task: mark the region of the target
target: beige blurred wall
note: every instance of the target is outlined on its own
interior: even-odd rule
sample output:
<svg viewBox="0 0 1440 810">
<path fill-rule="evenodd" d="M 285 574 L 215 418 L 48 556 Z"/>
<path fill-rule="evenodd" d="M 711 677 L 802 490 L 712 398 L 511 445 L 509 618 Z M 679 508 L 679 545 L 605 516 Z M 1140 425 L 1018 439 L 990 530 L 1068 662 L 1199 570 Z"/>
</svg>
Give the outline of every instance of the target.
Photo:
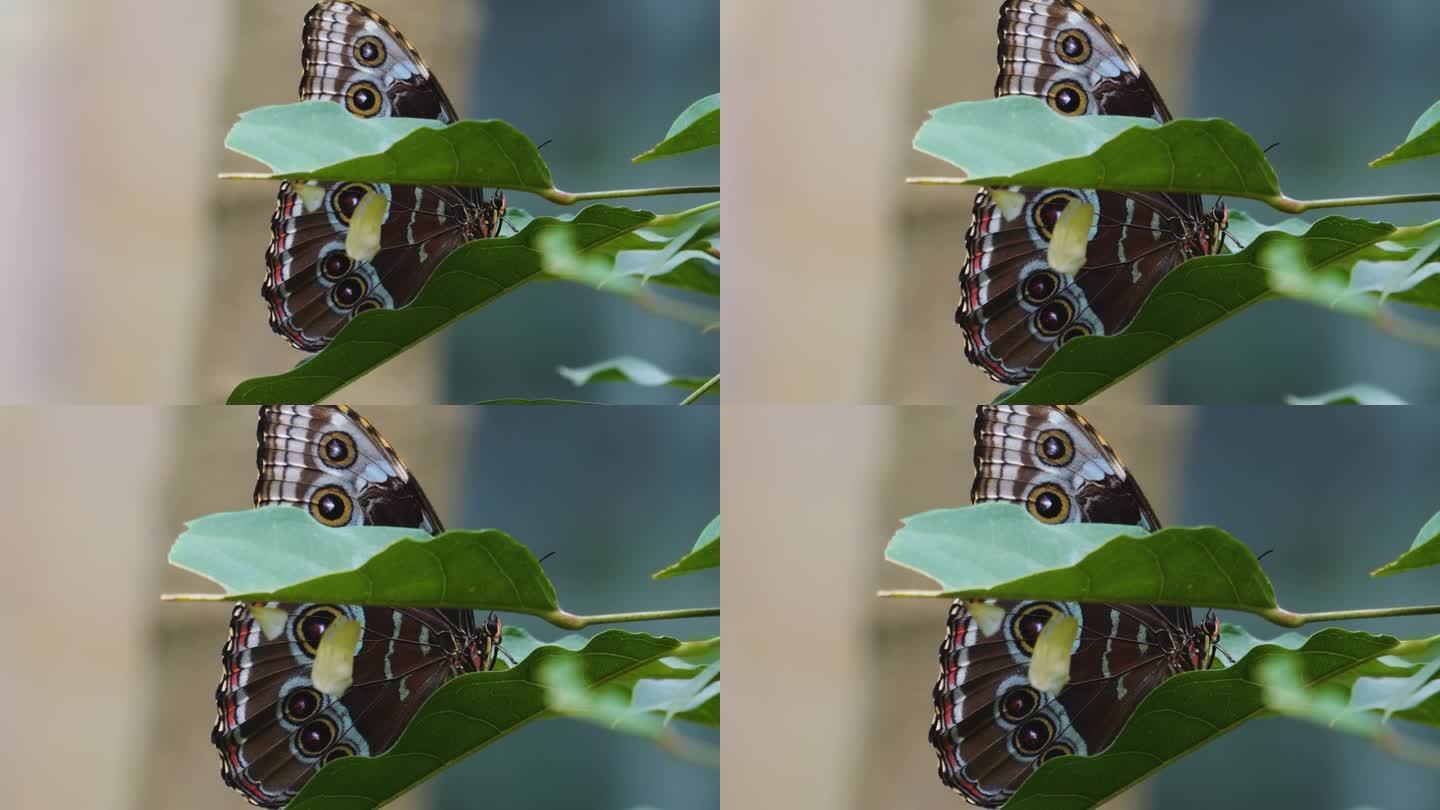
<svg viewBox="0 0 1440 810">
<path fill-rule="evenodd" d="M 908 187 L 905 176 L 946 173 L 949 165 L 912 151 L 909 143 L 928 110 L 954 101 L 990 97 L 995 79 L 995 29 L 999 0 L 911 0 L 880 5 L 857 2 L 726 0 L 722 7 L 722 76 L 727 108 L 721 170 L 731 225 L 726 243 L 731 272 L 724 286 L 723 358 L 726 402 L 938 403 L 998 395 L 1003 390 L 964 361 L 962 336 L 953 322 L 973 190 Z M 1119 31 L 1163 90 L 1172 108 L 1183 108 L 1191 25 L 1198 5 L 1192 0 L 1152 3 L 1135 0 L 1099 0 L 1090 4 Z M 1105 395 L 1120 401 L 1151 396 L 1151 374 L 1140 374 Z"/>
</svg>

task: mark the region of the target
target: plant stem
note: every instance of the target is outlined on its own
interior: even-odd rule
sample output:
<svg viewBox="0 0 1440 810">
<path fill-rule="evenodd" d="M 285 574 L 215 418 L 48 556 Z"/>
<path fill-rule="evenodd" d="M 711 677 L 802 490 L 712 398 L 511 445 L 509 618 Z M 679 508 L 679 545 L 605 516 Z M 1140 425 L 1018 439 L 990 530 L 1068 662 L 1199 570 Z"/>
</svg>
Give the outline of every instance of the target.
<svg viewBox="0 0 1440 810">
<path fill-rule="evenodd" d="M 594 200 L 656 196 L 695 194 L 712 194 L 720 192 L 720 185 L 711 186 L 679 186 L 613 190 L 573 193 L 553 188 L 539 194 L 547 200 L 563 205 L 572 205 L 579 202 Z"/>
<path fill-rule="evenodd" d="M 1424 605 L 1387 608 L 1327 611 L 1308 613 L 1296 613 L 1278 607 L 1267 609 L 1248 611 L 1282 627 L 1296 628 L 1310 623 L 1422 615 L 1440 615 L 1440 605 Z"/>
<path fill-rule="evenodd" d="M 717 200 L 694 207 L 683 211 L 656 215 L 645 227 L 650 228 L 665 226 L 708 210 L 718 210 L 721 202 Z"/>
<path fill-rule="evenodd" d="M 1298 200 L 1282 194 L 1273 196 L 1257 196 L 1251 197 L 1281 211 L 1296 214 L 1311 210 L 1376 205 L 1403 204 L 1440 201 L 1440 193 L 1421 193 L 1417 194 L 1383 195 L 1362 197 L 1336 198 L 1312 200 Z M 1226 195 L 1230 196 L 1245 196 L 1243 195 Z"/>
<path fill-rule="evenodd" d="M 1297 214 L 1313 210 L 1322 209 L 1429 202 L 1440 202 L 1440 193 L 1425 193 L 1303 200 L 1295 199 L 1283 194 L 1273 195 L 1228 191 L 1222 196 L 1254 199 L 1286 213 Z M 932 176 L 906 177 L 906 183 L 916 185 L 975 185 L 971 179 L 962 177 Z M 1146 189 L 1126 188 L 1107 190 L 1141 191 Z"/>
<path fill-rule="evenodd" d="M 718 373 L 698 387 L 684 398 L 679 404 L 682 405 L 688 405 L 692 404 L 701 398 L 720 381 L 720 374 Z"/>
<path fill-rule="evenodd" d="M 1274 624 L 1289 628 L 1295 628 L 1311 623 L 1423 615 L 1440 615 L 1440 605 L 1407 606 L 1399 607 L 1297 613 L 1279 607 L 1269 608 L 1260 608 L 1230 605 L 1225 608 L 1254 614 Z M 984 592 L 958 594 L 935 590 L 880 590 L 876 595 L 882 598 L 987 598 Z M 1012 594 L 1003 598 L 1015 598 Z"/>
<path fill-rule="evenodd" d="M 622 189 L 572 193 L 552 187 L 547 189 L 528 187 L 521 188 L 487 185 L 483 187 L 533 193 L 556 204 L 569 205 L 592 200 L 695 194 L 720 194 L 720 185 L 673 186 L 632 189 Z M 218 175 L 222 180 L 253 180 L 273 182 L 286 179 L 302 180 L 307 179 L 302 175 L 294 175 L 258 172 L 225 172 Z"/>
<path fill-rule="evenodd" d="M 699 608 L 592 615 L 587 616 L 574 614 L 561 610 L 533 614 L 556 626 L 566 629 L 579 630 L 591 625 L 717 616 L 720 616 L 720 607 L 713 608 Z"/>
</svg>

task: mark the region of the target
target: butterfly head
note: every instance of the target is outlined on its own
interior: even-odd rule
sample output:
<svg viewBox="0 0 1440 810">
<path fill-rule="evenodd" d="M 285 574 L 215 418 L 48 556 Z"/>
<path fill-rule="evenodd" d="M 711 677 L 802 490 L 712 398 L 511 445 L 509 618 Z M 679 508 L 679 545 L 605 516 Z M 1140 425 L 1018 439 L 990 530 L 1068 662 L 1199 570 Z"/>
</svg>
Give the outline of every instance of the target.
<svg viewBox="0 0 1440 810">
<path fill-rule="evenodd" d="M 498 654 L 504 654 L 514 665 L 515 661 L 502 649 L 503 623 L 492 610 L 479 630 L 469 639 L 466 651 L 474 671 L 488 671 L 493 669 Z"/>
<path fill-rule="evenodd" d="M 1221 625 L 1213 610 L 1209 610 L 1200 625 L 1194 628 L 1186 646 L 1186 654 L 1185 669 L 1202 670 L 1209 669 L 1219 648 Z"/>
<path fill-rule="evenodd" d="M 1202 228 L 1204 237 L 1202 255 L 1210 255 L 1220 251 L 1223 238 L 1229 227 L 1229 212 L 1222 199 L 1217 201 L 1211 212 L 1205 217 Z"/>
<path fill-rule="evenodd" d="M 492 196 L 481 203 L 480 227 L 480 237 L 489 238 L 501 236 L 501 227 L 505 224 L 506 206 L 506 200 L 503 192 L 496 190 Z"/>
</svg>

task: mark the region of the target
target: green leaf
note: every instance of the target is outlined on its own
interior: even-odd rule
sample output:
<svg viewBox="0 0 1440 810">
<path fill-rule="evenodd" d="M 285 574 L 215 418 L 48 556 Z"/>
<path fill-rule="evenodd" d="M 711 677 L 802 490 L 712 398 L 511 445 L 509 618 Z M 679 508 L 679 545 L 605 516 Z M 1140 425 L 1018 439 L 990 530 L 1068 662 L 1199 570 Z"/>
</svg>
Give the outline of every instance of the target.
<svg viewBox="0 0 1440 810">
<path fill-rule="evenodd" d="M 1430 157 L 1440 153 L 1440 102 L 1436 102 L 1416 121 L 1405 141 L 1386 154 L 1372 161 L 1369 165 L 1377 168 L 1416 159 Z"/>
<path fill-rule="evenodd" d="M 691 551 L 679 560 L 651 575 L 655 579 L 662 579 L 719 567 L 721 559 L 720 552 L 720 517 L 718 514 L 702 531 Z"/>
<path fill-rule="evenodd" d="M 531 551 L 501 531 L 449 531 L 431 539 L 417 529 L 364 526 L 329 529 L 311 518 L 307 511 L 290 506 L 270 506 L 240 512 L 220 513 L 191 520 L 170 551 L 171 564 L 215 581 L 226 593 L 193 598 L 214 601 L 323 602 L 393 606 L 471 608 L 545 615 L 559 611 L 554 589 Z"/>
<path fill-rule="evenodd" d="M 558 367 L 557 372 L 577 387 L 592 383 L 607 382 L 624 382 L 648 387 L 669 386 L 691 390 L 705 382 L 705 378 L 672 376 L 647 360 L 631 356 L 621 356 L 583 367 Z"/>
<path fill-rule="evenodd" d="M 988 186 L 1071 187 L 1117 190 L 1149 190 L 1262 198 L 1280 195 L 1277 177 L 1256 142 L 1236 126 L 1222 119 L 1178 120 L 1160 126 L 1151 120 L 1116 116 L 1064 116 L 1053 112 L 1043 100 L 1025 96 L 1007 96 L 991 100 L 951 104 L 932 112 L 915 137 L 913 148 L 959 167 L 966 174 L 965 185 Z"/>
<path fill-rule="evenodd" d="M 1436 513 L 1420 530 L 1410 549 L 1394 560 L 1373 571 L 1371 576 L 1385 576 L 1440 564 L 1440 513 Z"/>
<path fill-rule="evenodd" d="M 1440 749 L 1403 735 L 1388 722 L 1393 715 L 1429 725 L 1436 725 L 1440 708 L 1440 681 L 1432 680 L 1440 665 L 1440 658 L 1433 659 L 1407 677 L 1379 677 L 1337 678 L 1336 682 L 1315 686 L 1306 682 L 1302 673 L 1302 664 L 1291 655 L 1277 655 L 1265 660 L 1257 670 L 1268 708 L 1277 713 L 1305 720 L 1330 729 L 1366 738 L 1383 750 L 1402 759 L 1440 768 Z"/>
<path fill-rule="evenodd" d="M 632 159 L 635 164 L 655 159 L 720 146 L 720 94 L 716 93 L 695 101 L 675 120 L 663 140 L 645 152 Z"/>
<path fill-rule="evenodd" d="M 935 510 L 906 518 L 886 548 L 886 559 L 935 580 L 941 588 L 923 596 L 1019 599 L 1051 599 L 1124 604 L 1202 605 L 1210 607 L 1260 611 L 1277 607 L 1273 588 L 1249 548 L 1221 529 L 1170 527 L 1147 535 L 1140 527 L 1091 523 L 1041 524 L 1017 504 L 993 502 L 959 508 Z"/>
<path fill-rule="evenodd" d="M 260 108 L 244 113 L 226 137 L 226 147 L 268 165 L 275 179 L 285 178 L 425 185 L 451 185 L 505 188 L 543 194 L 555 191 L 550 171 L 531 140 L 503 120 L 462 121 L 447 125 L 434 120 L 380 117 L 366 119 L 350 114 L 343 106 L 329 101 L 310 101 Z"/>
<path fill-rule="evenodd" d="M 710 240 L 719 230 L 719 203 L 709 203 L 684 212 L 657 216 L 651 224 L 612 242 L 603 249 L 581 257 L 572 235 L 560 228 L 551 229 L 536 244 L 543 254 L 542 267 L 549 274 L 612 294 L 638 299 L 654 308 L 653 295 L 646 285 L 652 283 L 718 297 L 720 288 L 719 275 L 710 269 L 719 263 L 708 251 L 712 246 Z"/>
<path fill-rule="evenodd" d="M 1303 639 L 1295 634 L 1253 647 L 1234 665 L 1223 669 L 1181 674 L 1165 681 L 1142 701 L 1114 743 L 1099 755 L 1058 757 L 1044 764 L 1029 777 L 1006 806 L 1007 810 L 1064 810 L 1090 808 L 1114 796 L 1171 763 L 1247 721 L 1270 713 L 1265 705 L 1257 671 L 1263 662 L 1294 648 L 1303 684 L 1318 685 L 1361 667 L 1396 647 L 1397 639 L 1330 628 Z"/>
<path fill-rule="evenodd" d="M 532 651 L 513 669 L 463 675 L 446 684 L 426 701 L 394 746 L 379 758 L 348 757 L 321 768 L 288 807 L 292 810 L 365 810 L 385 804 L 452 764 L 536 720 L 555 716 L 547 707 L 545 690 L 538 674 L 555 659 L 573 660 L 586 687 L 593 688 L 624 681 L 682 647 L 676 639 L 607 629 L 590 640 L 577 653 L 551 644 Z M 567 755 L 583 756 L 583 752 L 575 751 Z"/>
<path fill-rule="evenodd" d="M 1188 260 L 1161 280 L 1126 330 L 1114 335 L 1078 337 L 1062 346 L 1028 383 L 1005 394 L 1001 402 L 1016 404 L 1082 403 L 1180 345 L 1272 293 L 1264 269 L 1258 258 L 1267 246 L 1278 242 L 1294 242 L 1312 265 L 1330 265 L 1341 272 L 1397 230 L 1393 225 L 1329 216 L 1312 225 L 1299 237 L 1289 232 L 1294 224 L 1262 231 L 1239 253 L 1200 257 Z"/>
<path fill-rule="evenodd" d="M 1403 255 L 1388 257 L 1384 260 L 1364 260 L 1355 263 L 1349 278 L 1349 289 L 1356 293 L 1378 293 L 1380 302 L 1393 295 L 1400 300 L 1440 309 L 1440 296 L 1428 294 L 1435 285 L 1424 285 L 1440 272 L 1440 264 L 1432 262 L 1440 250 L 1440 230 L 1420 225 L 1421 236 L 1418 245 L 1408 257 Z"/>
<path fill-rule="evenodd" d="M 285 373 L 248 380 L 237 385 L 226 404 L 293 403 L 316 403 L 459 319 L 536 277 L 541 271 L 541 255 L 535 243 L 550 229 L 559 226 L 574 234 L 579 253 L 606 250 L 606 246 L 656 219 L 650 212 L 596 204 L 581 210 L 571 223 L 548 217 L 535 218 L 515 236 L 478 240 L 462 245 L 443 261 L 412 303 L 398 310 L 375 310 L 361 314 L 345 327 L 327 347 L 307 361 Z"/>
<path fill-rule="evenodd" d="M 549 692 L 549 705 L 558 713 L 587 720 L 606 727 L 655 739 L 673 719 L 694 716 L 716 728 L 719 724 L 718 715 L 711 715 L 708 707 L 718 705 L 720 666 L 718 662 L 691 669 L 690 677 L 640 678 L 623 688 L 619 686 L 601 690 L 587 690 L 576 662 L 564 659 L 556 659 L 540 672 L 541 680 Z"/>
<path fill-rule="evenodd" d="M 1311 396 L 1285 396 L 1286 405 L 1402 405 L 1406 404 L 1402 399 L 1387 390 L 1368 384 L 1357 384 Z"/>
</svg>

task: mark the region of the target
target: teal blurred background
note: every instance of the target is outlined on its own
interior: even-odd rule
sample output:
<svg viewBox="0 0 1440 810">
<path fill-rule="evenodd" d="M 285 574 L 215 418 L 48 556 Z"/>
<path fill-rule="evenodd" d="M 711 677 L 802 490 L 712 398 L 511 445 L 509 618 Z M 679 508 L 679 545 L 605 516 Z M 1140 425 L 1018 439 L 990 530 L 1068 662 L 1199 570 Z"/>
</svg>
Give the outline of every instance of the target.
<svg viewBox="0 0 1440 810">
<path fill-rule="evenodd" d="M 524 406 L 488 408 L 476 413 L 461 462 L 458 525 L 504 527 L 540 555 L 555 552 L 544 564 L 567 610 L 582 614 L 719 605 L 719 572 L 654 581 L 647 576 L 681 557 L 719 510 L 719 422 L 716 408 Z M 506 807 L 561 808 L 719 808 L 719 772 L 679 760 L 649 742 L 568 719 L 529 726 L 441 775 L 429 794 L 429 807 L 459 810 L 483 803 Z M 693 640 L 720 634 L 719 618 L 632 624 L 624 629 Z M 564 633 L 532 617 L 508 616 L 504 620 L 547 640 Z M 719 732 L 681 723 L 679 733 L 718 744 Z"/>
<path fill-rule="evenodd" d="M 1240 125 L 1264 146 L 1279 142 L 1269 155 L 1286 193 L 1299 199 L 1427 192 L 1440 188 L 1440 168 L 1435 161 L 1418 161 L 1376 170 L 1365 165 L 1402 141 L 1417 118 L 1440 97 L 1433 63 L 1434 43 L 1440 36 L 1440 17 L 1428 0 L 1393 0 L 1360 4 L 1338 0 L 1266 3 L 1209 0 L 1199 7 L 1189 78 L 1189 98 L 1175 114 L 1191 117 L 1222 116 Z M 1286 394 L 1312 394 L 1359 382 L 1378 384 L 1411 402 L 1440 402 L 1440 354 L 1380 334 L 1369 324 L 1298 302 L 1276 301 L 1253 307 L 1166 358 L 1158 402 L 1278 401 Z M 1328 213 L 1413 225 L 1440 217 L 1440 204 L 1338 209 L 1306 216 L 1313 221 Z M 1286 217 L 1258 203 L 1232 199 L 1226 203 L 1271 223 Z M 1440 325 L 1434 313 L 1394 304 L 1405 316 Z"/>
<path fill-rule="evenodd" d="M 542 151 L 560 187 L 572 191 L 718 183 L 720 157 L 715 149 L 637 165 L 628 162 L 663 137 L 677 115 L 697 99 L 720 91 L 719 0 L 627 0 L 615 4 L 565 0 L 542 3 L 481 2 L 483 28 L 469 52 L 471 75 L 463 116 L 509 120 L 538 143 L 550 140 Z M 706 379 L 719 370 L 719 337 L 642 310 L 624 299 L 568 283 L 529 284 L 451 330 L 445 337 L 443 402 L 463 402 L 522 395 L 632 403 L 675 403 L 685 391 L 611 383 L 578 389 L 554 372 L 554 365 L 584 366 L 623 354 L 648 359 L 672 374 Z M 692 195 L 605 201 L 612 204 L 663 212 L 679 211 L 713 200 L 714 196 Z M 508 201 L 539 216 L 579 211 L 516 193 Z M 663 293 L 714 308 L 716 301 L 667 290 Z"/>
</svg>

